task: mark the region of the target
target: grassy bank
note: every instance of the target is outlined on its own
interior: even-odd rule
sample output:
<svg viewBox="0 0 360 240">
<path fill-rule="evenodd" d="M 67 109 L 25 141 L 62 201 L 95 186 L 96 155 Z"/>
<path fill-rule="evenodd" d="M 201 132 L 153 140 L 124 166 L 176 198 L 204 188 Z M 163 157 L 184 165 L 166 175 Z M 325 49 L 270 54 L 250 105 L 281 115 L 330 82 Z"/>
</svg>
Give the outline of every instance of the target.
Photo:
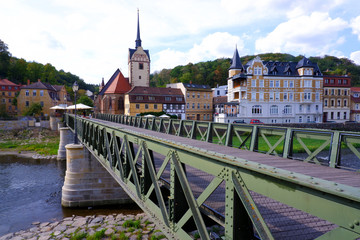
<svg viewBox="0 0 360 240">
<path fill-rule="evenodd" d="M 27 128 L 29 129 L 15 130 L 0 130 L 0 151 L 14 151 L 18 152 L 27 151 L 31 151 L 35 152 L 39 154 L 48 155 L 56 155 L 59 147 L 59 139 L 60 139 L 58 131 L 52 131 L 48 129 L 42 128 Z"/>
</svg>

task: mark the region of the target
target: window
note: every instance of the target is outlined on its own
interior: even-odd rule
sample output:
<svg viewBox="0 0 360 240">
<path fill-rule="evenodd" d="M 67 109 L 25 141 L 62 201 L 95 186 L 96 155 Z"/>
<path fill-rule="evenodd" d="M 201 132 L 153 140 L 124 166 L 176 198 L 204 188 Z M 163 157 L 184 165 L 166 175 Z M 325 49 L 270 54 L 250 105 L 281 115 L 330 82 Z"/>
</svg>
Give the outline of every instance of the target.
<svg viewBox="0 0 360 240">
<path fill-rule="evenodd" d="M 341 105 L 341 100 L 339 98 L 337 101 L 337 106 L 340 107 Z"/>
<path fill-rule="evenodd" d="M 256 87 L 256 80 L 252 79 L 254 80 L 251 80 L 251 85 L 252 87 Z"/>
<path fill-rule="evenodd" d="M 334 95 L 334 89 L 331 89 L 331 95 Z"/>
<path fill-rule="evenodd" d="M 275 94 L 275 100 L 280 100 L 280 94 L 281 93 L 277 92 Z"/>
<path fill-rule="evenodd" d="M 359 104 L 356 104 L 355 107 L 356 110 L 359 110 Z"/>
<path fill-rule="evenodd" d="M 304 80 L 304 87 L 312 87 L 312 83 L 311 85 L 312 81 L 310 80 Z"/>
<path fill-rule="evenodd" d="M 334 100 L 331 100 L 331 107 L 334 107 L 335 103 Z"/>
<path fill-rule="evenodd" d="M 284 101 L 288 100 L 288 93 L 283 93 L 283 99 Z"/>
<path fill-rule="evenodd" d="M 44 106 L 44 102 L 42 101 L 41 100 L 40 104 L 43 108 Z"/>
<path fill-rule="evenodd" d="M 278 106 L 276 105 L 272 105 L 270 108 L 270 114 L 273 115 L 277 115 L 278 113 Z"/>
<path fill-rule="evenodd" d="M 11 92 L 8 92 L 8 95 L 11 96 Z"/>
<path fill-rule="evenodd" d="M 302 116 L 299 116 L 299 123 L 302 123 Z"/>
<path fill-rule="evenodd" d="M 324 95 L 328 95 L 328 90 L 326 89 L 325 88 Z"/>
<path fill-rule="evenodd" d="M 171 97 L 167 96 L 165 97 L 165 101 L 171 101 Z"/>
<path fill-rule="evenodd" d="M 346 119 L 347 117 L 347 113 L 345 111 L 343 114 L 343 119 Z"/>
<path fill-rule="evenodd" d="M 195 109 L 195 103 L 192 104 L 192 109 Z"/>
<path fill-rule="evenodd" d="M 284 110 L 284 114 L 291 114 L 292 112 L 292 106 L 290 105 L 285 105 Z"/>
<path fill-rule="evenodd" d="M 204 109 L 206 109 L 206 104 L 204 104 Z"/>
<path fill-rule="evenodd" d="M 217 90 L 217 96 L 221 95 L 220 94 L 220 90 Z"/>
<path fill-rule="evenodd" d="M 311 100 L 311 94 L 309 91 L 308 93 L 304 93 L 304 100 Z"/>
<path fill-rule="evenodd" d="M 345 96 L 348 95 L 348 92 L 345 88 L 344 93 Z"/>
<path fill-rule="evenodd" d="M 261 75 L 261 69 L 262 71 L 261 67 L 255 67 L 254 70 L 254 75 Z"/>
<path fill-rule="evenodd" d="M 190 98 L 190 94 L 191 93 L 187 92 L 187 98 Z"/>
<path fill-rule="evenodd" d="M 338 84 L 341 84 L 342 82 L 342 80 L 340 79 L 338 79 Z"/>
<path fill-rule="evenodd" d="M 294 94 L 293 93 L 289 93 L 289 100 L 293 100 L 294 98 Z"/>
<path fill-rule="evenodd" d="M 280 87 L 280 80 L 276 80 L 275 83 L 275 87 L 278 87 L 276 88 Z"/>
<path fill-rule="evenodd" d="M 302 105 L 299 105 L 299 112 L 302 112 Z"/>
<path fill-rule="evenodd" d="M 156 104 L 154 104 L 154 109 L 158 109 L 158 105 Z"/>
<path fill-rule="evenodd" d="M 136 100 L 143 100 L 143 96 L 136 96 Z"/>
<path fill-rule="evenodd" d="M 289 84 L 290 88 L 294 88 L 294 80 L 290 80 Z"/>
<path fill-rule="evenodd" d="M 40 90 L 40 96 L 44 96 L 44 91 L 42 90 Z"/>
<path fill-rule="evenodd" d="M 152 101 L 156 99 L 155 98 L 154 96 L 148 96 L 148 99 Z"/>
<path fill-rule="evenodd" d="M 340 112 L 337 112 L 337 118 L 339 121 L 340 117 Z"/>
<path fill-rule="evenodd" d="M 311 121 L 311 117 L 309 116 L 307 116 L 307 122 L 310 122 Z"/>
<path fill-rule="evenodd" d="M 33 90 L 33 96 L 36 96 L 36 90 Z"/>
<path fill-rule="evenodd" d="M 11 103 L 12 101 L 12 99 L 9 99 L 8 102 Z"/>
<path fill-rule="evenodd" d="M 347 100 L 345 98 L 344 103 L 344 107 L 347 107 Z"/>
<path fill-rule="evenodd" d="M 207 109 L 210 109 L 210 104 L 208 104 L 207 107 Z"/>
<path fill-rule="evenodd" d="M 208 93 L 208 99 L 210 99 L 210 93 Z"/>
<path fill-rule="evenodd" d="M 316 105 L 315 107 L 317 112 L 319 109 L 319 105 Z"/>
<path fill-rule="evenodd" d="M 336 94 L 340 96 L 341 94 L 341 89 L 338 89 L 338 94 Z"/>
<path fill-rule="evenodd" d="M 284 83 L 283 87 L 286 88 L 288 88 L 288 80 L 285 80 Z"/>
<path fill-rule="evenodd" d="M 251 95 L 251 99 L 254 100 L 256 99 L 256 92 L 252 92 Z"/>
<path fill-rule="evenodd" d="M 347 79 L 344 79 L 343 82 L 344 85 L 348 84 L 347 83 Z"/>
<path fill-rule="evenodd" d="M 164 104 L 163 107 L 166 111 L 167 108 L 167 104 Z"/>
<path fill-rule="evenodd" d="M 264 92 L 260 92 L 259 96 L 259 100 L 264 100 Z"/>
<path fill-rule="evenodd" d="M 334 79 L 331 79 L 330 82 L 332 84 L 334 84 Z"/>
<path fill-rule="evenodd" d="M 5 90 L 5 86 L 2 86 L 2 89 Z"/>
<path fill-rule="evenodd" d="M 307 105 L 307 112 L 310 112 L 311 110 L 311 105 Z"/>
<path fill-rule="evenodd" d="M 316 88 L 319 89 L 320 87 L 320 81 L 316 81 L 315 84 Z"/>
<path fill-rule="evenodd" d="M 176 97 L 176 101 L 182 101 L 183 100 L 182 97 Z"/>
<path fill-rule="evenodd" d="M 329 83 L 329 79 L 325 79 L 325 84 L 328 84 Z"/>
<path fill-rule="evenodd" d="M 149 109 L 149 105 L 147 104 L 145 104 L 145 109 Z"/>
<path fill-rule="evenodd" d="M 321 93 L 317 92 L 315 94 L 315 98 L 318 102 L 320 99 L 320 94 Z"/>
<path fill-rule="evenodd" d="M 140 104 L 137 104 L 135 105 L 136 109 L 140 109 Z"/>
<path fill-rule="evenodd" d="M 26 101 L 26 107 L 29 107 L 29 101 Z"/>
<path fill-rule="evenodd" d="M 264 80 L 259 80 L 259 87 L 264 87 Z"/>
<path fill-rule="evenodd" d="M 198 103 L 197 108 L 200 109 L 200 103 Z"/>
<path fill-rule="evenodd" d="M 334 112 L 331 112 L 330 116 L 332 120 L 333 118 L 334 120 Z"/>
<path fill-rule="evenodd" d="M 189 109 L 189 103 L 187 103 L 187 109 Z"/>
<path fill-rule="evenodd" d="M 139 63 L 139 69 L 142 69 L 140 70 L 144 69 L 144 67 L 143 63 Z"/>
<path fill-rule="evenodd" d="M 269 94 L 269 98 L 270 100 L 274 100 L 274 92 L 270 92 Z"/>
<path fill-rule="evenodd" d="M 26 90 L 25 94 L 27 95 L 25 96 L 29 96 L 29 90 Z"/>
<path fill-rule="evenodd" d="M 192 95 L 193 98 L 195 98 L 195 92 L 193 92 Z"/>
<path fill-rule="evenodd" d="M 261 105 L 254 105 L 252 108 L 252 114 L 262 114 L 262 109 Z"/>
<path fill-rule="evenodd" d="M 270 80 L 269 85 L 270 88 L 274 87 L 274 80 Z"/>
</svg>

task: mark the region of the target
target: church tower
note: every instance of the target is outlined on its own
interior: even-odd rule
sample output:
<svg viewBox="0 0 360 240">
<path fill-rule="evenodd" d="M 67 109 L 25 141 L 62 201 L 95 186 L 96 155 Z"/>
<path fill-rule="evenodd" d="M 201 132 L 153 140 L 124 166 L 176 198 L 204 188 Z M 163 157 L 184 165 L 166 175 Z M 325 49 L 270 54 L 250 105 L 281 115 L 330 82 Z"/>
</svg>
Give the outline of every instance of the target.
<svg viewBox="0 0 360 240">
<path fill-rule="evenodd" d="M 237 48 L 236 46 L 233 57 L 231 61 L 231 66 L 229 68 L 229 74 L 228 76 L 229 78 L 232 77 L 237 74 L 240 73 L 244 72 L 244 68 L 241 62 Z"/>
<path fill-rule="evenodd" d="M 140 86 L 144 86 L 149 87 L 150 77 L 150 59 L 149 50 L 144 50 L 141 45 L 142 42 L 140 37 L 139 14 L 139 9 L 137 15 L 137 37 L 135 41 L 135 49 L 129 49 L 128 61 L 129 81 L 131 87 Z"/>
</svg>

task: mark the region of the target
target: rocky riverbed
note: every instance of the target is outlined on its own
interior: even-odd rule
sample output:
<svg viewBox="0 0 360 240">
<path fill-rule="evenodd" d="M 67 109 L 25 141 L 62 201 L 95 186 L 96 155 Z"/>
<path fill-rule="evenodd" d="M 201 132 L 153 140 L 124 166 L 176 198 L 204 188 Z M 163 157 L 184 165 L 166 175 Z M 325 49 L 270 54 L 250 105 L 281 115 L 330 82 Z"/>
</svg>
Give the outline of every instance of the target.
<svg viewBox="0 0 360 240">
<path fill-rule="evenodd" d="M 40 240 L 75 239 L 130 239 L 149 239 L 153 240 L 162 239 L 167 239 L 163 233 L 159 230 L 157 230 L 156 226 L 146 214 L 142 213 L 143 214 L 131 215 L 115 214 L 106 216 L 104 215 L 96 215 L 83 217 L 77 216 L 68 217 L 56 222 L 43 222 L 45 223 L 36 222 L 32 223 L 33 227 L 27 230 L 22 230 L 15 233 L 10 233 L 0 237 L 0 240 L 21 240 L 23 239 Z"/>
</svg>

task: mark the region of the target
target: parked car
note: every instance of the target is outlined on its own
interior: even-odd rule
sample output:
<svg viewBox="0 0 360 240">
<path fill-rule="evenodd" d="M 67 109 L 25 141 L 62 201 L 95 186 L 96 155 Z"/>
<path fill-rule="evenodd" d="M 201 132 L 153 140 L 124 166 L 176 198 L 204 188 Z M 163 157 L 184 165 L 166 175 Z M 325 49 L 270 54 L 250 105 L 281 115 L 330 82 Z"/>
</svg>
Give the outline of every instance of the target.
<svg viewBox="0 0 360 240">
<path fill-rule="evenodd" d="M 263 124 L 263 122 L 259 121 L 261 120 L 255 119 L 251 119 L 250 124 Z"/>
<path fill-rule="evenodd" d="M 242 124 L 246 123 L 245 122 L 244 120 L 234 120 L 233 123 Z"/>
</svg>

